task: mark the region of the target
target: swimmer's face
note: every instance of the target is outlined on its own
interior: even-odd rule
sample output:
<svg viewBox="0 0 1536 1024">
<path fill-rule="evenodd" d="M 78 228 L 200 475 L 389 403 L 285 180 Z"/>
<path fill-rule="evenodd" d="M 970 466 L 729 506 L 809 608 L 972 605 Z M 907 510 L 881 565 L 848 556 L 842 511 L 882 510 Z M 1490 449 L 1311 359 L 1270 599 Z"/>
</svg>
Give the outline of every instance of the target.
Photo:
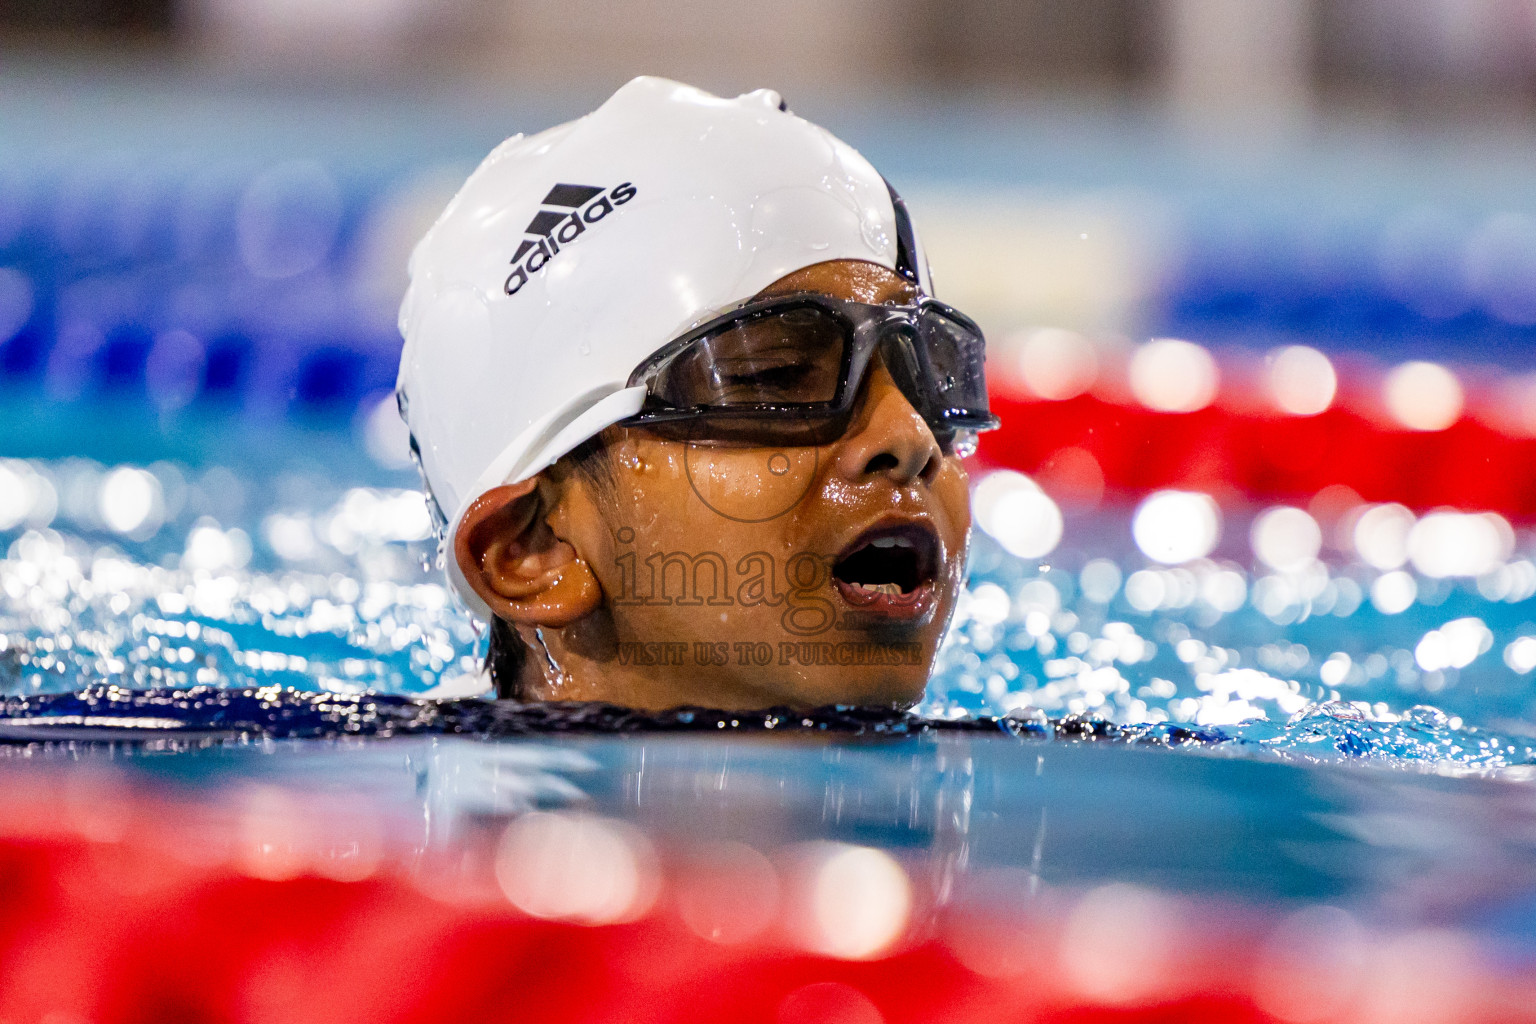
<svg viewBox="0 0 1536 1024">
<path fill-rule="evenodd" d="M 920 698 L 961 584 L 970 522 L 967 477 L 958 457 L 945 449 L 878 361 L 866 376 L 853 418 L 844 435 L 829 444 L 801 447 L 679 442 L 638 429 L 612 428 L 604 434 L 617 486 L 608 496 L 576 474 L 558 475 L 545 523 L 578 556 L 601 592 L 594 609 L 557 629 L 544 628 L 544 642 L 564 676 L 547 671 L 535 695 L 552 699 L 596 699 L 649 708 L 688 704 L 735 708 L 834 704 L 907 705 Z M 763 291 L 760 297 L 809 291 L 867 303 L 903 304 L 916 297 L 905 279 L 875 264 L 837 260 L 794 272 Z"/>
</svg>

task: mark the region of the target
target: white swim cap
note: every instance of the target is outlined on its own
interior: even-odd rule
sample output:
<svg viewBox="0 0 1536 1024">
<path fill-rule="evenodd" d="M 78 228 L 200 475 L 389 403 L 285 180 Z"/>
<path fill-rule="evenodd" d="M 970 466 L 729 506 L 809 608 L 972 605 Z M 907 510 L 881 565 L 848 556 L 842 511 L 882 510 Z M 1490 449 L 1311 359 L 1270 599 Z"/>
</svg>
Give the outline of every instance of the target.
<svg viewBox="0 0 1536 1024">
<path fill-rule="evenodd" d="M 399 323 L 405 340 L 397 389 L 427 485 L 451 532 L 471 501 L 492 487 L 529 478 L 607 426 L 640 411 L 645 389 L 624 387 L 635 366 L 685 329 L 750 296 L 789 273 L 827 260 L 860 259 L 912 274 L 929 295 L 926 266 L 898 201 L 875 169 L 851 147 L 786 110 L 778 94 L 764 89 L 727 100 L 672 81 L 646 76 L 629 82 L 592 114 L 529 137 L 514 136 L 497 147 L 473 173 L 414 251 Z M 449 578 L 472 611 L 491 614 L 463 580 L 450 550 L 446 559 Z"/>
</svg>

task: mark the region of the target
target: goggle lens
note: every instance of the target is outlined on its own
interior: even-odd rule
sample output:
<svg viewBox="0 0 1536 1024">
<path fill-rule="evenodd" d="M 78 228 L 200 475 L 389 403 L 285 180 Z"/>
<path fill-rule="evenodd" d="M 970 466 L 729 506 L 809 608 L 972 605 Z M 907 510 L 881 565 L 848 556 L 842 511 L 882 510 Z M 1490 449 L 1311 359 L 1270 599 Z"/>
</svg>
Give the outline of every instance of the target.
<svg viewBox="0 0 1536 1024">
<path fill-rule="evenodd" d="M 988 409 L 984 372 L 984 341 L 979 328 L 930 300 L 914 307 L 875 306 L 820 296 L 800 296 L 752 304 L 684 336 L 638 368 L 629 383 L 645 383 L 649 393 L 644 411 L 627 421 L 679 439 L 820 445 L 838 437 L 846 427 L 862 380 L 877 348 L 897 385 L 946 446 L 957 431 L 985 430 L 997 424 Z"/>
<path fill-rule="evenodd" d="M 827 311 L 810 305 L 777 311 L 764 311 L 725 325 L 717 332 L 702 336 L 663 366 L 651 382 L 651 397 L 663 404 L 677 409 L 832 403 L 837 399 L 847 332 L 846 327 Z"/>
<path fill-rule="evenodd" d="M 926 381 L 937 407 L 931 411 L 934 417 L 946 420 L 965 421 L 965 425 L 983 429 L 990 424 L 972 421 L 978 418 L 989 422 L 990 416 L 984 371 L 985 351 L 984 340 L 979 331 L 937 309 L 925 308 L 919 320 L 925 343 L 922 349 L 928 359 Z"/>
</svg>

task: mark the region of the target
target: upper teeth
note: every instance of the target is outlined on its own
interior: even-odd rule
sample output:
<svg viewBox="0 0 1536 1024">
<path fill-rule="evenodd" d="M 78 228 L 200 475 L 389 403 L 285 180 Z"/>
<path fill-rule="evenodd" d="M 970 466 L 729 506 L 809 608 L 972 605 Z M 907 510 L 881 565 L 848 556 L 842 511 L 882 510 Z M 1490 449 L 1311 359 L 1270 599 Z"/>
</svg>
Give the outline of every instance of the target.
<svg viewBox="0 0 1536 1024">
<path fill-rule="evenodd" d="M 898 596 L 904 593 L 902 587 L 896 583 L 855 583 L 851 585 L 856 589 L 865 592 L 877 593 L 888 596 Z"/>
<path fill-rule="evenodd" d="M 886 548 L 897 547 L 912 548 L 913 546 L 909 538 L 898 536 L 888 536 L 875 539 L 871 542 L 872 546 L 879 548 Z"/>
</svg>

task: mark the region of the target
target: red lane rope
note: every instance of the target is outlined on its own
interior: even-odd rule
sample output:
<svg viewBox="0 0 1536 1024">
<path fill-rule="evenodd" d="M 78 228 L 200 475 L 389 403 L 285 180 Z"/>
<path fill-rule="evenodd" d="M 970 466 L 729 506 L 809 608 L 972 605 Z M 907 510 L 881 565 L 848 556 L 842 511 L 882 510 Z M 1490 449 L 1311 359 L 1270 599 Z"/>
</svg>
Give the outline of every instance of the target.
<svg viewBox="0 0 1536 1024">
<path fill-rule="evenodd" d="M 993 403 L 1003 426 L 981 436 L 979 455 L 982 463 L 1041 474 L 1048 491 L 1053 480 L 1068 491 L 1098 487 L 1112 491 L 1141 492 L 1163 487 L 1202 490 L 1222 500 L 1297 500 L 1331 485 L 1346 485 L 1367 501 L 1398 501 L 1417 509 L 1445 506 L 1496 511 L 1515 519 L 1536 519 L 1536 439 L 1514 438 L 1466 416 L 1444 430 L 1424 433 L 1392 429 L 1347 408 L 1333 408 L 1313 417 L 1293 417 L 1237 412 L 1216 405 L 1191 413 L 1164 413 L 1084 395 L 1062 401 L 1037 401 L 998 395 Z"/>
<path fill-rule="evenodd" d="M 637 920 L 596 926 L 540 920 L 519 912 L 490 879 L 483 849 L 470 840 L 451 851 L 453 884 L 424 880 L 416 857 L 402 848 L 350 881 L 314 875 L 316 851 L 303 852 L 336 818 L 312 819 L 299 802 L 278 815 L 271 791 L 248 794 L 247 807 L 158 801 L 115 782 L 99 786 L 11 771 L 11 795 L 0 799 L 0 1020 L 129 1024 L 172 1021 L 305 1024 L 515 1021 L 526 1024 L 598 1021 L 901 1024 L 924 1022 L 1266 1022 L 1300 1001 L 1327 999 L 1331 1021 L 1412 1019 L 1472 1024 L 1536 1020 L 1531 980 L 1476 957 L 1470 941 L 1444 930 L 1377 937 L 1348 975 L 1302 946 L 1274 950 L 1273 921 L 1247 910 L 1113 886 L 1082 897 L 1049 888 L 1025 900 L 1019 880 L 975 880 L 969 903 L 942 906 L 922 890 L 904 937 L 870 960 L 848 960 L 806 951 L 771 930 L 735 944 L 708 940 L 686 922 L 680 899 L 704 865 L 664 854 L 657 898 Z M 496 870 L 502 888 L 526 863 L 520 859 Z"/>
</svg>

